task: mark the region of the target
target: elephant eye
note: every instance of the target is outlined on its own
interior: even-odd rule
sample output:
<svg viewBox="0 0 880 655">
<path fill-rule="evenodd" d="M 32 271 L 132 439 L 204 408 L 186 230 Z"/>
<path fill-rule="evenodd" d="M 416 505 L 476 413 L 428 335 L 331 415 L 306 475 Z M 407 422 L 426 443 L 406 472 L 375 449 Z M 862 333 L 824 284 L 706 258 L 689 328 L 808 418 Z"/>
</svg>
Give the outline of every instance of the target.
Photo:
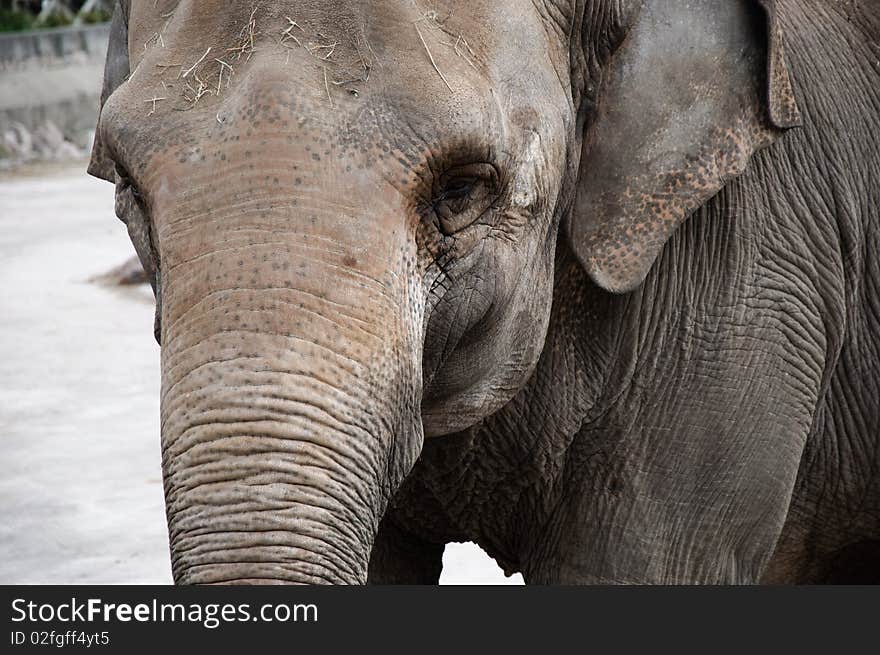
<svg viewBox="0 0 880 655">
<path fill-rule="evenodd" d="M 116 211 L 117 217 L 126 222 L 128 214 L 133 203 L 137 205 L 143 212 L 144 208 L 144 197 L 125 168 L 117 163 L 115 167 L 116 177 Z"/>
<path fill-rule="evenodd" d="M 440 177 L 439 186 L 432 203 L 433 208 L 439 222 L 441 231 L 448 236 L 460 231 L 472 224 L 484 213 L 496 197 L 497 173 L 494 167 L 488 164 L 476 164 L 449 170 Z"/>
<path fill-rule="evenodd" d="M 465 198 L 470 193 L 474 186 L 479 180 L 475 177 L 470 176 L 468 177 L 461 177 L 450 180 L 446 185 L 442 195 L 445 200 Z"/>
<path fill-rule="evenodd" d="M 117 182 L 117 193 L 130 193 L 135 200 L 139 202 L 143 202 L 143 196 L 138 188 L 134 183 L 130 175 L 124 167 L 117 163 L 115 167 Z"/>
</svg>

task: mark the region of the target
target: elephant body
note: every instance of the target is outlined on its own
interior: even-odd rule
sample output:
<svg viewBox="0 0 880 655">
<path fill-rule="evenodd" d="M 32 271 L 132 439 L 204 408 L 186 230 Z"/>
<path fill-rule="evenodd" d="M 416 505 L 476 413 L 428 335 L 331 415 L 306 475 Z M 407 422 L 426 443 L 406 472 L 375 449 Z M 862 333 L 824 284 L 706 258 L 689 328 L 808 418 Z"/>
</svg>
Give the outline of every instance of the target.
<svg viewBox="0 0 880 655">
<path fill-rule="evenodd" d="M 546 345 L 534 376 L 510 404 L 466 433 L 430 442 L 386 517 L 374 557 L 374 579 L 437 581 L 442 551 L 429 544 L 475 540 L 510 573 L 521 571 L 529 583 L 755 583 L 880 582 L 880 266 L 873 253 L 880 252 L 880 136 L 880 86 L 865 83 L 878 75 L 846 63 L 853 54 L 868 57 L 877 51 L 844 16 L 798 7 L 808 3 L 788 3 L 788 57 L 805 126 L 755 156 L 748 170 L 698 210 L 673 236 L 641 288 L 625 296 L 610 296 L 592 287 L 563 239 L 557 246 L 555 299 Z"/>
<path fill-rule="evenodd" d="M 117 183 L 117 207 L 155 289 L 163 365 L 163 462 L 175 578 L 180 582 L 435 583 L 446 542 L 476 541 L 508 572 L 522 571 L 528 583 L 727 583 L 870 581 L 880 577 L 880 247 L 880 5 L 791 0 L 605 1 L 442 2 L 430 11 L 416 3 L 273 2 L 263 8 L 162 1 L 122 3 L 115 17 L 91 172 Z"/>
</svg>

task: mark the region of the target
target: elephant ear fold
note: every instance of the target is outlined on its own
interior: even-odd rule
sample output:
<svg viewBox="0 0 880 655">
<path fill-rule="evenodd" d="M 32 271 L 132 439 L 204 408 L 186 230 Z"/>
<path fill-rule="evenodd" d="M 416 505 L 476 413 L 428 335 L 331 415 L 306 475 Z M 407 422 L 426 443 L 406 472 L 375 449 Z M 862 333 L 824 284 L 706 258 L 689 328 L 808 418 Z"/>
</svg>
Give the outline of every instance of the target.
<svg viewBox="0 0 880 655">
<path fill-rule="evenodd" d="M 594 115 L 586 127 L 574 205 L 567 227 L 572 249 L 593 280 L 601 287 L 611 292 L 626 292 L 640 285 L 664 245 L 677 226 L 745 169 L 753 152 L 772 143 L 785 130 L 801 123 L 784 55 L 774 0 L 749 1 L 711 0 L 645 0 L 625 40 L 606 66 Z"/>
<path fill-rule="evenodd" d="M 802 125 L 802 119 L 795 98 L 794 91 L 785 55 L 785 50 L 783 34 L 777 12 L 777 0 L 757 0 L 765 11 L 767 22 L 768 49 L 767 92 L 769 108 L 769 118 L 773 126 L 782 129 L 797 127 Z"/>
<path fill-rule="evenodd" d="M 104 76 L 100 104 L 101 109 L 112 94 L 128 77 L 130 72 L 128 44 L 128 21 L 127 2 L 117 2 L 114 11 L 110 28 L 110 36 L 104 71 Z M 88 168 L 88 173 L 96 177 L 112 182 L 116 182 L 115 171 L 115 166 L 100 135 L 99 127 L 95 132 L 95 136 Z"/>
</svg>

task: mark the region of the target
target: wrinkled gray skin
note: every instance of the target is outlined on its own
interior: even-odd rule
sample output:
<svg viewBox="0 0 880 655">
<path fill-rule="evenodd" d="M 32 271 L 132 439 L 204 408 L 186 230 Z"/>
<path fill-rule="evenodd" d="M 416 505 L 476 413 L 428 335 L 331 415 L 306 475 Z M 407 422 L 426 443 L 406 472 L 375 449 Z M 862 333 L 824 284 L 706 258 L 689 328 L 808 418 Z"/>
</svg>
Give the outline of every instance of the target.
<svg viewBox="0 0 880 655">
<path fill-rule="evenodd" d="M 875 256 L 880 246 L 880 10 L 874 2 L 827 3 L 816 0 L 548 0 L 400 2 L 263 2 L 253 14 L 247 3 L 153 0 L 122 5 L 115 17 L 92 173 L 117 183 L 117 207 L 157 293 L 157 337 L 162 343 L 162 447 L 174 576 L 181 583 L 284 582 L 302 583 L 437 582 L 444 543 L 471 539 L 530 583 L 620 583 L 877 581 L 880 570 L 880 365 L 880 270 Z"/>
</svg>

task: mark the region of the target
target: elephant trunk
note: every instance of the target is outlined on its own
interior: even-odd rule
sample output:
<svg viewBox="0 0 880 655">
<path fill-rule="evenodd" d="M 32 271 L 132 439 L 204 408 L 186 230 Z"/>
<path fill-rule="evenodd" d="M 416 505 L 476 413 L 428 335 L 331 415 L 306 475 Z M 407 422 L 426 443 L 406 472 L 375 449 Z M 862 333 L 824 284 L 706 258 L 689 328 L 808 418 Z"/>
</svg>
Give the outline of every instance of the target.
<svg viewBox="0 0 880 655">
<path fill-rule="evenodd" d="M 210 244 L 191 228 L 194 214 L 166 221 L 159 242 L 169 245 L 162 254 L 162 441 L 166 499 L 174 578 L 181 583 L 365 583 L 372 544 L 388 499 L 411 467 L 421 448 L 421 308 L 411 269 L 413 244 L 405 228 L 388 229 L 402 214 L 373 207 L 370 216 L 312 196 L 308 212 L 291 212 L 291 203 L 259 198 L 235 199 L 235 218 L 199 215 L 198 221 L 216 221 Z"/>
</svg>

